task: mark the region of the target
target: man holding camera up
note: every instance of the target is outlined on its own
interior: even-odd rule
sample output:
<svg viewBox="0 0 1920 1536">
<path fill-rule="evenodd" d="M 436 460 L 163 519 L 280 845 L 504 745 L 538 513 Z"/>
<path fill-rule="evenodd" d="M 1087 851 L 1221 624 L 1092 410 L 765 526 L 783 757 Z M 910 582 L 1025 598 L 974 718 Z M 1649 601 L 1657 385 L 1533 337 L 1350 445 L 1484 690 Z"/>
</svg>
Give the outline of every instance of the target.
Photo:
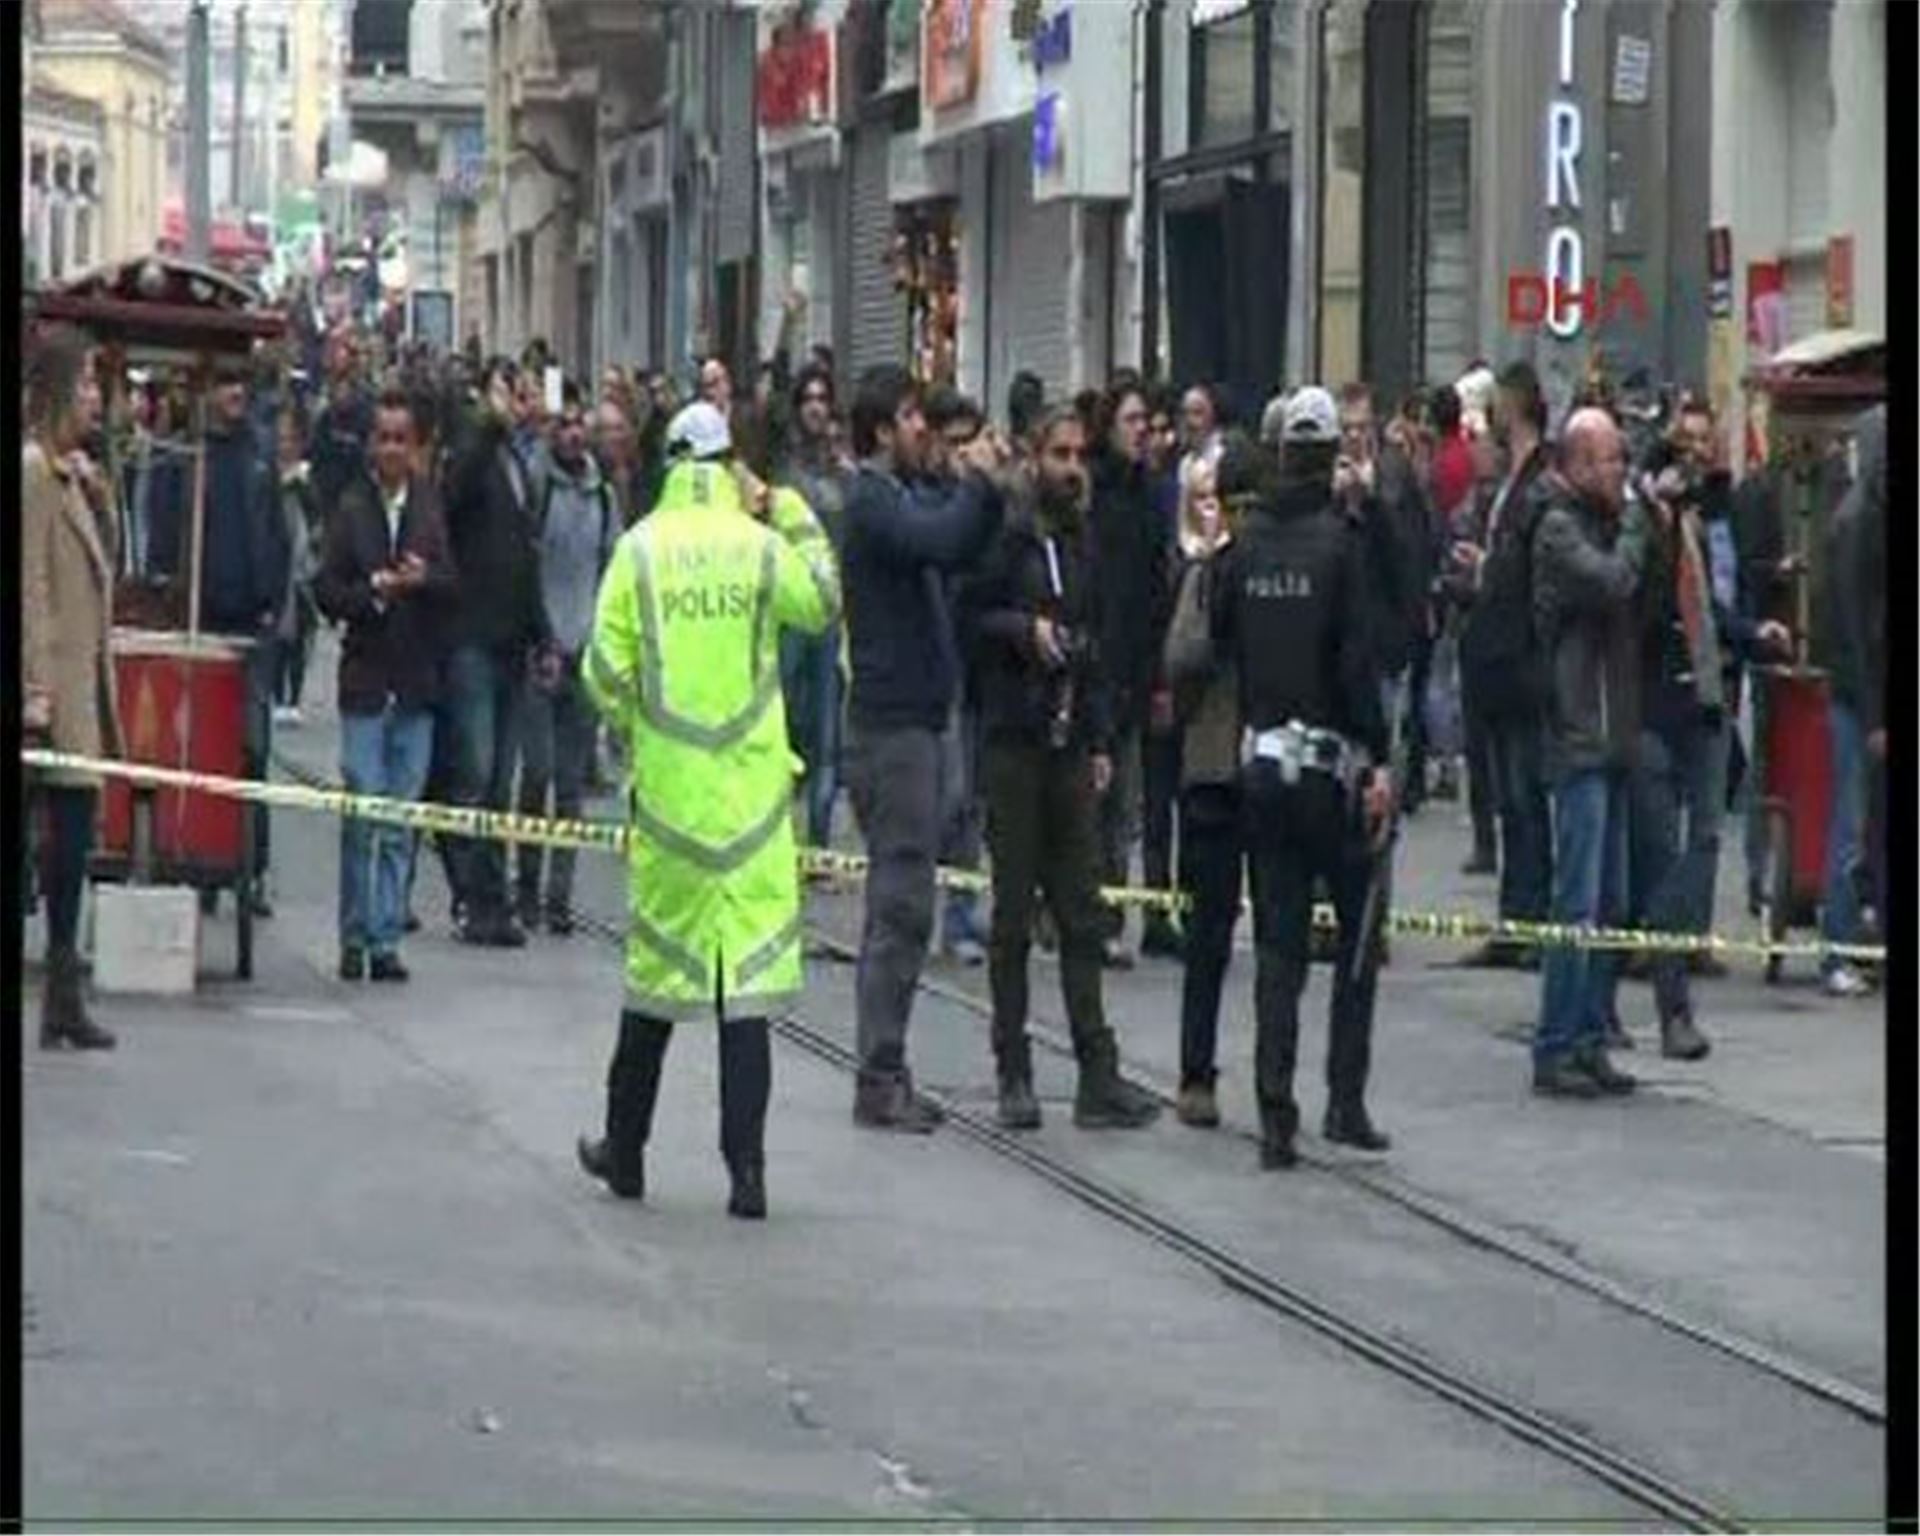
<svg viewBox="0 0 1920 1536">
<path fill-rule="evenodd" d="M 1036 889 L 1043 890 L 1060 932 L 1062 990 L 1080 1070 L 1074 1117 L 1081 1127 L 1138 1128 L 1158 1117 L 1155 1101 L 1119 1078 L 1117 1043 L 1103 1015 L 1098 803 L 1112 779 L 1110 702 L 1092 638 L 1098 621 L 1094 581 L 1084 545 L 1088 483 L 1086 428 L 1068 406 L 1044 412 L 1031 438 L 1031 481 L 979 573 L 963 589 L 962 610 L 977 660 L 984 737 L 983 772 L 993 879 L 990 974 L 1001 1124 L 1011 1129 L 1037 1129 L 1042 1116 L 1032 1088 L 1027 967 Z"/>
</svg>

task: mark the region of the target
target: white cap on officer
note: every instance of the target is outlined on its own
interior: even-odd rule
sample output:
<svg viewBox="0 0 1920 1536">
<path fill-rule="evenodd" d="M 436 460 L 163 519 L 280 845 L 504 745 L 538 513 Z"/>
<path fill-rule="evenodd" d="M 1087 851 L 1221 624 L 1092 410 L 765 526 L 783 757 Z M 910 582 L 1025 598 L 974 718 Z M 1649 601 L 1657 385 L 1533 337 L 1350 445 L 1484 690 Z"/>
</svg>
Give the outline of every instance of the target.
<svg viewBox="0 0 1920 1536">
<path fill-rule="evenodd" d="M 1336 443 L 1340 437 L 1338 413 L 1333 397 L 1325 388 L 1310 384 L 1298 390 L 1287 402 L 1283 424 L 1283 440 L 1287 443 Z"/>
<path fill-rule="evenodd" d="M 716 407 L 705 401 L 698 401 L 680 410 L 670 422 L 666 433 L 666 446 L 669 456 L 706 460 L 723 458 L 731 452 L 731 435 L 726 419 Z"/>
</svg>

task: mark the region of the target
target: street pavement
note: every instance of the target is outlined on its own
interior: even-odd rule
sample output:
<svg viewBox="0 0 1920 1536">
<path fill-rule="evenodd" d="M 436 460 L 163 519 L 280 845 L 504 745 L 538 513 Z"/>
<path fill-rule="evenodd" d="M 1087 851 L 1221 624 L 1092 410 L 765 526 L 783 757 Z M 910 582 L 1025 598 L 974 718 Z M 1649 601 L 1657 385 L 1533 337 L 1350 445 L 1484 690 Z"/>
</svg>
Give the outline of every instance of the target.
<svg viewBox="0 0 1920 1536">
<path fill-rule="evenodd" d="M 948 1131 L 923 1141 L 876 1137 L 851 1126 L 849 1080 L 817 1059 L 777 1045 L 766 1225 L 725 1218 L 711 1026 L 682 1026 L 669 1058 L 644 1207 L 616 1203 L 573 1166 L 573 1134 L 596 1125 L 620 990 L 618 949 L 586 934 L 508 954 L 453 945 L 437 866 L 424 863 L 409 987 L 345 986 L 334 980 L 335 828 L 323 818 L 276 816 L 277 916 L 262 927 L 256 981 L 228 982 L 231 919 L 208 925 L 203 988 L 192 1001 L 103 1000 L 122 1049 L 104 1057 L 48 1056 L 24 1038 L 25 1495 L 29 1517 L 537 1517 L 1011 1519 L 1631 1520 L 1636 1507 L 1610 1488 L 1251 1305 L 1196 1269 Z M 1698 994 L 1714 1056 L 1691 1067 L 1658 1060 L 1645 987 L 1623 989 L 1647 1090 L 1626 1104 L 1536 1103 L 1513 1026 L 1531 1014 L 1538 978 L 1454 969 L 1447 946 L 1398 941 L 1382 984 L 1374 1110 L 1396 1141 L 1386 1158 L 1341 1157 L 1308 1135 L 1309 1168 L 1262 1176 L 1245 1137 L 1162 1124 L 1133 1137 L 1070 1128 L 1071 1064 L 1042 1051 L 1043 1148 L 1178 1217 L 1278 1276 L 1608 1441 L 1746 1515 L 1871 1521 L 1880 1508 L 1884 1443 L 1878 1428 L 1636 1314 L 1447 1231 L 1409 1206 L 1443 1210 L 1638 1298 L 1884 1392 L 1883 1025 L 1879 1008 L 1761 984 L 1756 963 Z M 991 1104 L 981 973 L 936 963 L 916 1011 L 912 1048 L 924 1080 L 970 1108 Z M 1176 1069 L 1178 968 L 1152 961 L 1109 980 L 1108 1007 L 1129 1059 L 1151 1081 Z M 1486 908 L 1491 886 L 1453 873 L 1467 850 L 1451 806 L 1433 805 L 1408 827 L 1397 893 L 1403 905 Z M 1240 1130 L 1252 1125 L 1247 956 L 1230 975 L 1222 1042 L 1224 1108 Z M 851 1039 L 851 968 L 816 961 L 801 1015 L 824 1034 Z M 1317 1125 L 1326 977 L 1317 970 L 1306 1004 L 1301 1087 L 1309 1132 Z M 280 744 L 306 770 L 334 778 L 325 664 L 315 720 Z M 617 917 L 621 871 L 586 858 L 582 903 Z M 824 892 L 809 901 L 821 932 L 853 935 L 858 897 Z M 1053 964 L 1036 956 L 1035 1013 L 1059 1027 Z"/>
</svg>

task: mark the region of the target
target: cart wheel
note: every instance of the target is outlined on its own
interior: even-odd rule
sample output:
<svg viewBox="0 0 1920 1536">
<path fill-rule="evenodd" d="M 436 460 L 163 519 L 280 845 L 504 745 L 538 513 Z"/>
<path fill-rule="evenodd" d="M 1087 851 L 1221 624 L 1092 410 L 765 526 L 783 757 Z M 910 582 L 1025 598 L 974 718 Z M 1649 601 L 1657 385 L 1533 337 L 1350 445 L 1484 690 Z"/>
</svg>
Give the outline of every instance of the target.
<svg viewBox="0 0 1920 1536">
<path fill-rule="evenodd" d="M 1784 941 L 1794 918 L 1792 852 L 1792 822 L 1790 813 L 1782 807 L 1770 810 L 1768 824 L 1768 900 L 1765 915 L 1765 933 L 1770 941 Z M 1777 983 L 1781 974 L 1783 957 L 1777 954 L 1767 956 L 1765 978 L 1768 984 Z"/>
</svg>

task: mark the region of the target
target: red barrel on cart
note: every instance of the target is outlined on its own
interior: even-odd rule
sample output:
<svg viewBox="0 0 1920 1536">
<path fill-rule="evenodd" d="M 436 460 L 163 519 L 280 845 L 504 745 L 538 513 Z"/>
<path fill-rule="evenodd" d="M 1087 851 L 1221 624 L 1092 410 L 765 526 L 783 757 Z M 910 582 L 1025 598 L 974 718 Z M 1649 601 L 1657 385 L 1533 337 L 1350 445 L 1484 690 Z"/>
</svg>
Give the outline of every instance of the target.
<svg viewBox="0 0 1920 1536">
<path fill-rule="evenodd" d="M 128 759 L 132 761 L 236 778 L 245 778 L 248 642 L 164 632 L 115 630 L 111 649 Z M 157 868 L 214 884 L 230 883 L 242 873 L 246 804 L 234 798 L 164 788 L 154 793 L 154 857 Z M 124 781 L 108 781 L 103 796 L 100 854 L 116 862 L 132 857 L 132 792 Z"/>
<path fill-rule="evenodd" d="M 1768 676 L 1768 729 L 1766 747 L 1766 797 L 1770 814 L 1787 818 L 1792 893 L 1797 907 L 1817 907 L 1824 886 L 1828 822 L 1833 785 L 1827 675 L 1812 669 L 1777 669 Z"/>
</svg>

